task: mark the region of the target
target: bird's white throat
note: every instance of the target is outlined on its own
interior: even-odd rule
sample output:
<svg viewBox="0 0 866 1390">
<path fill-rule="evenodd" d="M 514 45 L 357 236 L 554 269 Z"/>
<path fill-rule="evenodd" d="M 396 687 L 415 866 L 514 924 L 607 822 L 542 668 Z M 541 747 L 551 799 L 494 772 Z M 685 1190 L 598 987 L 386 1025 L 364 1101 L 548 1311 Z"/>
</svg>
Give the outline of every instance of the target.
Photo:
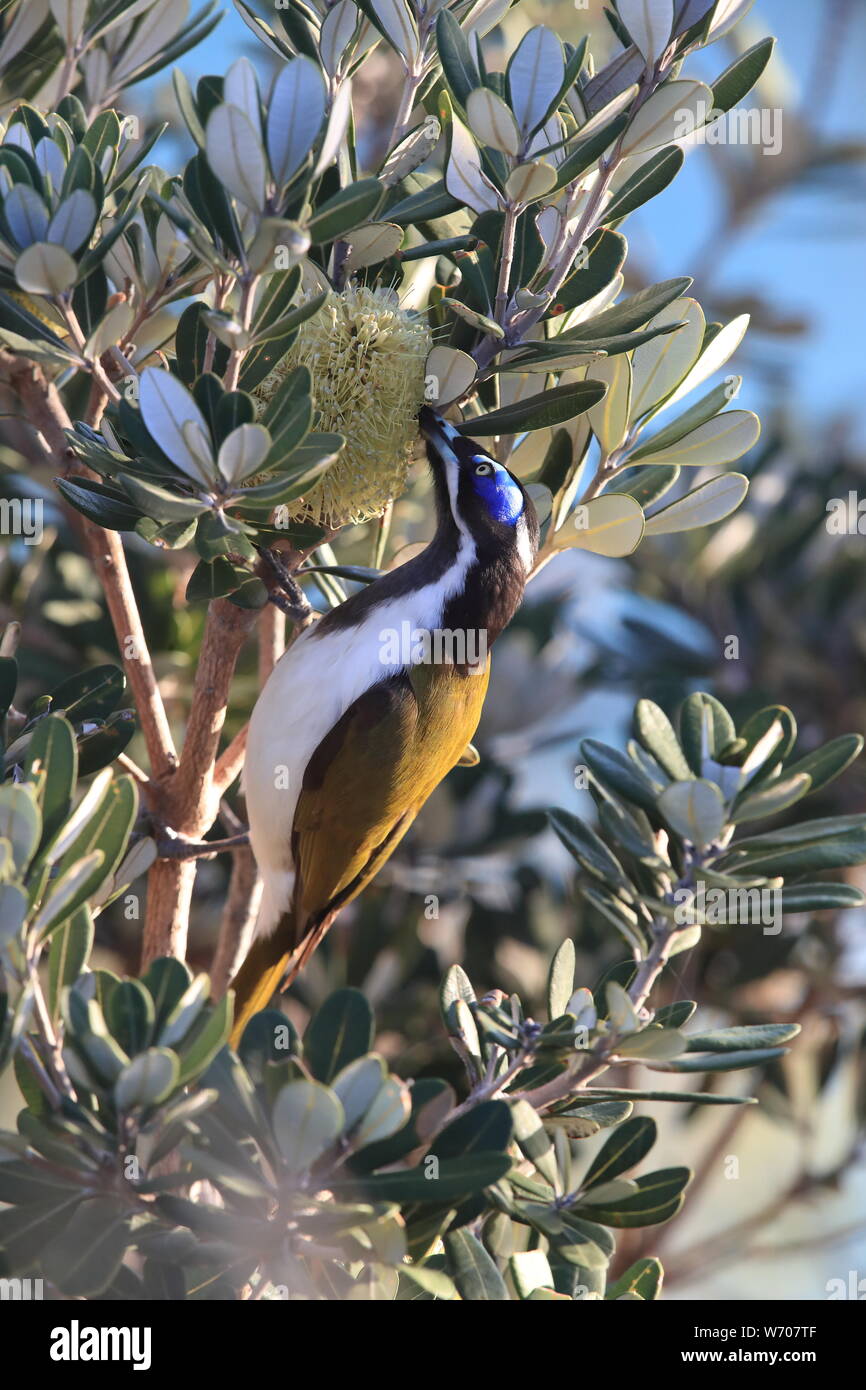
<svg viewBox="0 0 866 1390">
<path fill-rule="evenodd" d="M 243 777 L 252 846 L 263 880 L 263 896 L 255 931 L 256 937 L 269 936 L 290 904 L 294 881 L 291 853 L 291 834 L 304 772 L 316 748 L 352 704 L 371 687 L 405 667 L 399 649 L 391 660 L 382 634 L 408 623 L 414 629 L 432 631 L 442 627 L 445 605 L 464 588 L 467 574 L 476 557 L 475 542 L 463 525 L 455 560 L 439 578 L 415 591 L 373 606 L 356 626 L 335 627 L 318 635 L 315 626 L 305 631 L 278 662 L 255 706 L 250 723 Z"/>
</svg>

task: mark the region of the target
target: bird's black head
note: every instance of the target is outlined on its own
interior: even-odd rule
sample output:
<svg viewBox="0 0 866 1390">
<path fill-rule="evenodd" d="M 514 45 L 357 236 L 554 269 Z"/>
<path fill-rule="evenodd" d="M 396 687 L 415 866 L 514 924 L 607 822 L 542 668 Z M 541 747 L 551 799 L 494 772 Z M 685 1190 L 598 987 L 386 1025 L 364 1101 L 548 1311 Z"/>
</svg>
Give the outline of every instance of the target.
<svg viewBox="0 0 866 1390">
<path fill-rule="evenodd" d="M 485 450 L 483 446 L 465 435 L 426 405 L 419 413 L 419 422 L 436 484 L 437 505 L 441 521 L 451 519 L 461 531 L 468 531 L 475 543 L 480 556 L 514 551 L 527 573 L 531 568 L 538 548 L 539 527 L 533 503 L 520 481 Z"/>
</svg>

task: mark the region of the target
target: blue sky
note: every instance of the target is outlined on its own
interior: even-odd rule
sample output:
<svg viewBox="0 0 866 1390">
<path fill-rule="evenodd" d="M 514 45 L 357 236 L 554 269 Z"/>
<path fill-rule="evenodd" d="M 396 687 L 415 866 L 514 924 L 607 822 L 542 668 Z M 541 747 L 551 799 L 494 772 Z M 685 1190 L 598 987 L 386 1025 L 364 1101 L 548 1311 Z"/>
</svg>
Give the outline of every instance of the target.
<svg viewBox="0 0 866 1390">
<path fill-rule="evenodd" d="M 866 319 L 866 277 L 863 273 L 866 217 L 863 197 L 839 203 L 836 193 L 827 184 L 809 194 L 787 194 L 770 202 L 755 223 L 725 252 L 715 284 L 725 294 L 756 292 L 770 301 L 779 315 L 807 318 L 811 325 L 808 335 L 792 339 L 753 334 L 745 357 L 787 370 L 789 400 L 816 425 L 843 413 L 853 415 L 863 391 L 862 340 L 856 327 Z M 628 222 L 626 229 L 638 263 L 658 279 L 692 272 L 699 250 L 716 229 L 720 207 L 716 180 L 707 163 L 713 152 L 695 151 L 674 183 Z M 866 50 L 866 6 L 855 4 L 832 85 L 820 101 L 812 94 L 807 105 L 823 135 L 866 141 L 866 105 L 861 91 Z M 777 53 L 793 84 L 795 106 L 803 100 L 803 87 L 810 76 L 822 17 L 834 7 L 815 0 L 758 0 L 747 22 L 757 38 L 771 32 L 779 38 Z M 224 71 L 233 53 L 248 42 L 251 34 L 230 3 L 225 4 L 225 17 L 212 36 L 182 61 L 189 76 Z M 713 79 L 731 59 L 723 43 L 707 51 L 694 75 Z M 746 381 L 738 404 L 759 409 L 768 403 L 759 375 L 746 369 Z M 866 442 L 866 423 L 857 422 L 858 438 Z M 859 175 L 861 191 L 866 182 L 862 168 Z M 726 150 L 714 152 L 724 160 Z"/>
</svg>

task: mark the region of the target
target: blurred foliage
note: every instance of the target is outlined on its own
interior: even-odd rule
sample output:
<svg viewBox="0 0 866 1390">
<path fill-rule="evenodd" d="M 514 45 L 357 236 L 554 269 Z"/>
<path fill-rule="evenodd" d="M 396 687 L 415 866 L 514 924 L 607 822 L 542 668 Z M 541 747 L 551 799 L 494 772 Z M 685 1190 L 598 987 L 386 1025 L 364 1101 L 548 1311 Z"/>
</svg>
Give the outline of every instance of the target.
<svg viewBox="0 0 866 1390">
<path fill-rule="evenodd" d="M 25 779 L 3 788 L 4 874 L 0 922 L 7 993 L 2 996 L 0 1045 L 15 1069 L 26 1102 L 16 1133 L 1 1134 L 0 1233 L 4 1277 L 37 1271 L 62 1297 L 165 1298 L 264 1296 L 299 1298 L 656 1298 L 663 1278 L 658 1260 L 644 1258 L 611 1282 L 612 1228 L 630 1230 L 668 1221 L 681 1205 L 690 1169 L 678 1166 L 628 1177 L 655 1143 L 655 1121 L 631 1115 L 633 1100 L 741 1106 L 741 1093 L 610 1087 L 598 1081 L 612 1067 L 642 1065 L 652 1072 L 703 1077 L 776 1063 L 800 1026 L 787 1022 L 686 1032 L 694 1001 L 647 1007 L 653 986 L 671 959 L 694 947 L 707 925 L 781 929 L 782 913 L 864 903 L 864 895 L 841 884 L 802 881 L 808 874 L 866 860 L 866 816 L 801 821 L 757 836 L 739 828 L 778 813 L 839 775 L 863 744 L 845 737 L 790 765 L 796 731 L 788 710 L 769 708 L 737 730 L 720 702 L 700 693 L 683 703 L 676 732 L 657 705 L 640 701 L 628 755 L 590 739 L 582 749 L 600 817 L 601 836 L 568 811 L 551 812 L 554 828 L 583 871 L 582 892 L 624 941 L 629 953 L 591 989 L 576 985 L 574 944 L 566 938 L 549 965 L 545 1024 L 526 1014 L 518 995 L 494 991 L 479 999 L 459 965 L 447 972 L 439 996 L 445 1030 L 464 1067 L 468 1094 L 462 1102 L 441 1078 L 398 1079 L 373 1047 L 375 1021 L 367 998 L 354 988 L 331 992 L 300 1037 L 281 1011 L 265 1010 L 248 1024 L 235 1057 L 225 1044 L 232 1020 L 231 994 L 209 1005 L 210 980 L 171 958 L 157 959 L 139 981 L 85 968 L 93 937 L 87 901 L 124 854 L 135 815 L 134 789 L 105 770 L 69 816 L 76 769 L 72 727 L 59 715 L 47 714 L 31 740 Z M 614 1131 L 585 1168 L 580 1143 L 609 1127 Z M 47 946 L 50 988 L 45 998 L 37 969 Z M 763 888 L 776 894 L 768 916 Z"/>
</svg>

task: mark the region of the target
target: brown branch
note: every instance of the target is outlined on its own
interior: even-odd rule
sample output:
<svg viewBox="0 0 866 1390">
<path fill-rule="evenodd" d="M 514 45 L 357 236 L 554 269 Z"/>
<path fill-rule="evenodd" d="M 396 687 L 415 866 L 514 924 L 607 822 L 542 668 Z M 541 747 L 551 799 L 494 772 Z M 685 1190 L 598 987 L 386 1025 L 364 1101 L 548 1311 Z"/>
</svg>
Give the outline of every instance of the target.
<svg viewBox="0 0 866 1390">
<path fill-rule="evenodd" d="M 229 892 L 222 919 L 219 937 L 210 972 L 213 995 L 216 1000 L 224 995 L 250 945 L 263 887 L 251 849 L 247 846 L 233 855 Z"/>
<path fill-rule="evenodd" d="M 105 595 L 125 671 L 131 687 L 154 778 L 159 779 L 171 773 L 177 765 L 177 754 L 146 640 L 119 533 L 107 531 L 85 519 L 84 530 L 85 545 Z"/>
<path fill-rule="evenodd" d="M 262 883 L 251 848 L 236 853 L 233 857 L 228 898 L 221 922 L 219 937 L 211 968 L 212 987 L 215 997 L 222 997 L 250 946 L 261 897 Z M 260 616 L 258 632 L 258 665 L 259 689 L 263 688 L 273 669 L 285 649 L 286 632 L 284 616 L 275 605 L 269 603 Z M 220 766 L 234 747 L 239 743 L 239 751 L 233 755 L 241 764 L 248 726 L 245 726 L 217 763 L 215 774 L 217 780 Z"/>
<path fill-rule="evenodd" d="M 235 853 L 246 847 L 249 843 L 248 834 L 246 832 L 220 840 L 208 841 L 195 841 L 176 836 L 160 840 L 157 846 L 159 854 L 162 858 L 183 860 L 192 859 L 215 858 L 219 853 L 230 852 Z"/>
<path fill-rule="evenodd" d="M 158 687 L 130 579 L 123 546 L 118 533 L 105 530 L 82 518 L 81 534 L 105 596 L 124 668 L 132 690 L 154 777 L 163 777 L 177 765 L 177 758 L 166 713 Z M 54 384 L 47 379 L 38 364 L 0 349 L 0 370 L 19 400 L 28 421 L 42 437 L 46 459 L 66 474 L 74 461 L 66 435 L 72 424 Z"/>
<path fill-rule="evenodd" d="M 209 606 L 197 667 L 180 764 L 165 790 L 160 813 L 162 824 L 189 840 L 201 839 L 216 819 L 223 789 L 214 780 L 217 751 L 227 711 L 231 681 L 240 652 L 257 618 L 255 611 L 242 609 L 225 599 L 215 599 Z M 159 860 L 153 867 L 149 881 L 141 965 L 145 967 L 156 957 L 167 954 L 185 957 L 188 922 L 196 870 L 196 860 Z"/>
<path fill-rule="evenodd" d="M 214 786 L 214 771 L 220 739 L 227 711 L 230 686 L 238 656 L 256 621 L 257 613 L 220 598 L 210 603 L 197 665 L 189 714 L 174 798 L 178 809 L 170 824 L 178 833 L 192 837 L 203 833 L 214 821 L 218 812 L 221 791 Z"/>
<path fill-rule="evenodd" d="M 248 722 L 241 729 L 234 737 L 217 760 L 214 772 L 214 786 L 221 795 L 227 790 L 239 775 L 244 759 L 249 728 Z"/>
</svg>

